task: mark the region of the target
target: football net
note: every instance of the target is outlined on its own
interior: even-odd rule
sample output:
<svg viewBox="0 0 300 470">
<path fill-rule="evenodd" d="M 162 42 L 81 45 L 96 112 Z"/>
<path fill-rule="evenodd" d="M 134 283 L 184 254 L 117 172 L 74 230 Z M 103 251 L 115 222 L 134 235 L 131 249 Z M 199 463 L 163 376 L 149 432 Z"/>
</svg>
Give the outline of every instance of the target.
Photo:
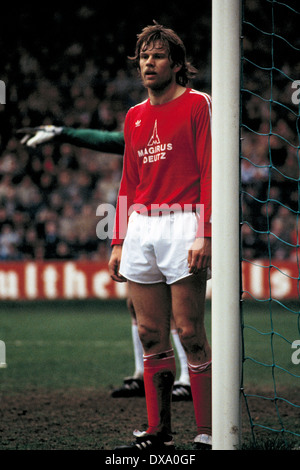
<svg viewBox="0 0 300 470">
<path fill-rule="evenodd" d="M 250 435 L 256 446 L 263 442 L 271 441 L 299 447 L 300 441 L 300 323 L 299 297 L 300 289 L 300 126 L 300 45 L 299 30 L 300 14 L 299 2 L 291 0 L 280 1 L 274 0 L 244 0 L 242 5 L 241 102 L 240 125 L 241 129 L 240 178 L 241 213 L 241 263 L 243 268 L 242 303 L 242 387 L 243 401 L 251 430 Z"/>
</svg>

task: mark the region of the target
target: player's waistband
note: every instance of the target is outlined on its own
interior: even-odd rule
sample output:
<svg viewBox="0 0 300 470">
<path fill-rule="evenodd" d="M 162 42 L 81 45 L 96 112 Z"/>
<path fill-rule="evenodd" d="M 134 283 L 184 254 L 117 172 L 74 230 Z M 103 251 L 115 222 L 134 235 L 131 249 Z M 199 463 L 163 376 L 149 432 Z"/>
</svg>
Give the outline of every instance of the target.
<svg viewBox="0 0 300 470">
<path fill-rule="evenodd" d="M 192 204 L 188 203 L 184 204 L 180 203 L 176 203 L 170 204 L 164 203 L 162 204 L 151 204 L 150 206 L 146 206 L 139 204 L 135 204 L 133 207 L 133 211 L 141 215 L 153 217 L 160 217 L 172 214 L 181 213 L 199 213 L 197 214 L 203 213 L 203 208 L 204 210 L 203 204 L 196 204 L 198 203 Z"/>
</svg>

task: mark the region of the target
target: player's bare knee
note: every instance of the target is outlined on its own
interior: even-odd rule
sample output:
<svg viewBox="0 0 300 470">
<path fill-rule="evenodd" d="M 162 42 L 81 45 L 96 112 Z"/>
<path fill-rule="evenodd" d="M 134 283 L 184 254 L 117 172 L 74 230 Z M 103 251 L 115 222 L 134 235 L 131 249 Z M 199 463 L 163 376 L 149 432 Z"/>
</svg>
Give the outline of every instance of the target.
<svg viewBox="0 0 300 470">
<path fill-rule="evenodd" d="M 178 332 L 182 345 L 186 352 L 194 354 L 203 350 L 205 346 L 203 341 L 199 337 L 195 329 L 191 327 L 184 327 L 186 328 L 179 329 Z"/>
<path fill-rule="evenodd" d="M 160 333 L 158 329 L 152 328 L 145 325 L 140 325 L 139 328 L 139 336 L 144 349 L 147 352 L 160 343 Z"/>
</svg>

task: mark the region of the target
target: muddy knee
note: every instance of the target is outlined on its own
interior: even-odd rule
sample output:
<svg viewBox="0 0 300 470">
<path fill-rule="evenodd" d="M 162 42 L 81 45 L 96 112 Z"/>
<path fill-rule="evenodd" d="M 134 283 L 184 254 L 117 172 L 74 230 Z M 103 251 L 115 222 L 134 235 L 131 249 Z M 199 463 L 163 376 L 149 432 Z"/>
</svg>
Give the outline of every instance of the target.
<svg viewBox="0 0 300 470">
<path fill-rule="evenodd" d="M 157 328 L 150 327 L 145 325 L 140 325 L 139 328 L 139 336 L 145 352 L 146 352 L 154 348 L 159 345 L 161 341 L 161 337 L 160 330 Z"/>
<path fill-rule="evenodd" d="M 178 330 L 179 337 L 183 347 L 185 350 L 187 354 L 195 354 L 200 353 L 200 354 L 204 351 L 205 347 L 205 341 L 202 341 L 202 338 L 198 337 L 196 330 L 192 328 L 187 327 L 182 329 Z"/>
</svg>

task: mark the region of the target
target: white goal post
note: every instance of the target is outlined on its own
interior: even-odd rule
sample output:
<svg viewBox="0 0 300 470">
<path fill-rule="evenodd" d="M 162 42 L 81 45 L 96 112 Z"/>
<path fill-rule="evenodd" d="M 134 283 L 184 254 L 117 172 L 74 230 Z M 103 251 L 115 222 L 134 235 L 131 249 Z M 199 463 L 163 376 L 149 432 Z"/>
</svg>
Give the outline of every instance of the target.
<svg viewBox="0 0 300 470">
<path fill-rule="evenodd" d="M 240 331 L 240 266 L 239 233 L 239 175 L 240 131 L 240 55 L 241 21 L 241 0 L 212 0 L 212 215 L 212 366 L 212 450 L 235 450 L 240 444 L 240 378 L 241 364 Z"/>
</svg>

